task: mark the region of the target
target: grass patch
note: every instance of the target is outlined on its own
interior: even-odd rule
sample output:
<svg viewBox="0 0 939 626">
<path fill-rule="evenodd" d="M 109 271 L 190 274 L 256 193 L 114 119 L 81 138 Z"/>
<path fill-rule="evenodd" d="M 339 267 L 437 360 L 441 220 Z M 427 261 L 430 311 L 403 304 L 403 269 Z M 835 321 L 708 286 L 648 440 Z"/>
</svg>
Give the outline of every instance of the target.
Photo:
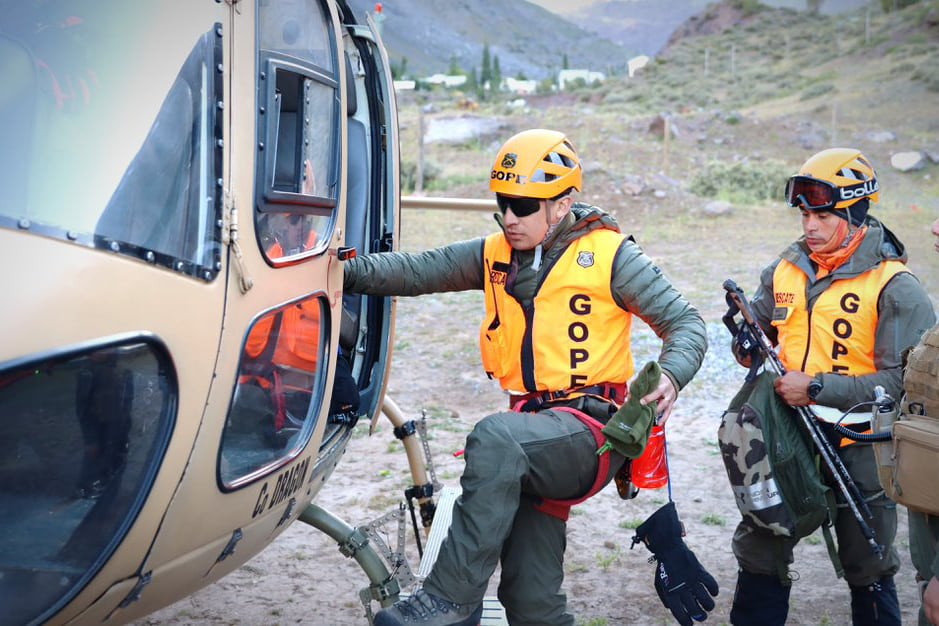
<svg viewBox="0 0 939 626">
<path fill-rule="evenodd" d="M 617 548 L 607 553 L 596 553 L 596 560 L 599 567 L 604 571 L 608 571 L 610 567 L 620 561 L 621 553 Z"/>
<path fill-rule="evenodd" d="M 637 518 L 631 518 L 622 521 L 618 524 L 619 528 L 630 530 L 634 530 L 642 524 L 644 520 Z"/>
</svg>

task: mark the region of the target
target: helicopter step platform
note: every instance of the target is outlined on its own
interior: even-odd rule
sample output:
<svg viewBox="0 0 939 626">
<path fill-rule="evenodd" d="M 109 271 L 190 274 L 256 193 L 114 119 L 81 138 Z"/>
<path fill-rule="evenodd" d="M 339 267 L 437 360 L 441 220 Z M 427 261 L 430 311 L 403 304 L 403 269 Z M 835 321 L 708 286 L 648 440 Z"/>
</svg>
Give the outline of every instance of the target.
<svg viewBox="0 0 939 626">
<path fill-rule="evenodd" d="M 439 553 L 440 547 L 448 532 L 452 519 L 453 506 L 462 491 L 457 487 L 444 486 L 441 491 L 437 504 L 431 529 L 418 570 L 417 576 L 422 580 L 428 576 Z M 504 609 L 496 597 L 486 597 L 483 601 L 483 611 L 480 626 L 508 626 L 508 621 Z"/>
</svg>

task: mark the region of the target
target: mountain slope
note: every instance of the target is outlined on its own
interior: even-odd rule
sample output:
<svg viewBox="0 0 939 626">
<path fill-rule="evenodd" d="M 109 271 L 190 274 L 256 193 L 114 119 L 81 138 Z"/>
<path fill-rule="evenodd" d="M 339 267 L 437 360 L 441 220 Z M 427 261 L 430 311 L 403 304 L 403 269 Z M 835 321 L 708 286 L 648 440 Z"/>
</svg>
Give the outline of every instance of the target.
<svg viewBox="0 0 939 626">
<path fill-rule="evenodd" d="M 447 71 L 453 61 L 464 71 L 481 70 L 483 45 L 488 44 L 492 58 L 498 57 L 502 76 L 516 76 L 521 74 L 530 79 L 542 79 L 553 75 L 564 66 L 566 56 L 569 68 L 581 68 L 610 73 L 622 71 L 631 55 L 626 49 L 585 30 L 555 14 L 524 0 L 403 0 L 396 2 L 384 2 L 383 9 L 382 37 L 393 64 L 398 65 L 404 60 L 410 73 L 417 76 Z M 374 11 L 374 0 L 348 0 L 357 16 Z"/>
<path fill-rule="evenodd" d="M 587 30 L 594 32 L 620 45 L 636 54 L 656 55 L 663 46 L 672 32 L 691 16 L 703 10 L 712 0 L 681 0 L 669 2 L 668 10 L 663 10 L 661 0 L 601 0 L 589 4 L 571 3 L 562 14 L 569 20 Z"/>
</svg>

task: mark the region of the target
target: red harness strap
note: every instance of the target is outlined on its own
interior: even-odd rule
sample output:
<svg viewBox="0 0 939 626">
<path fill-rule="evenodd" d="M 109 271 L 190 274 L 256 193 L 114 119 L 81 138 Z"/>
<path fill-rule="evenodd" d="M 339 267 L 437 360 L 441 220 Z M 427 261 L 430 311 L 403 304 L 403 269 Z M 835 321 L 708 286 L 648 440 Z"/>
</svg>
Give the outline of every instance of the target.
<svg viewBox="0 0 939 626">
<path fill-rule="evenodd" d="M 598 457 L 597 475 L 593 484 L 586 494 L 578 498 L 562 500 L 544 498 L 541 503 L 534 507 L 538 510 L 566 522 L 569 517 L 571 507 L 584 501 L 600 491 L 605 484 L 610 468 L 610 454 L 606 453 Z M 589 415 L 576 409 L 564 406 L 550 407 L 558 411 L 564 411 L 570 413 L 587 426 L 593 435 L 599 448 L 607 440 L 601 431 L 604 425 Z"/>
</svg>

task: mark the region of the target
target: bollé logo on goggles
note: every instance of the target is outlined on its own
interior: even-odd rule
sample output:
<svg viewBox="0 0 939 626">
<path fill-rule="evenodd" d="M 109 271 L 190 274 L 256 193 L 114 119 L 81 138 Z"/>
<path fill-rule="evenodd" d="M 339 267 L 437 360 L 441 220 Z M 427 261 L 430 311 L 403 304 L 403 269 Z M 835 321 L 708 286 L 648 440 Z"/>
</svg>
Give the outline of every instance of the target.
<svg viewBox="0 0 939 626">
<path fill-rule="evenodd" d="M 879 184 L 876 179 L 871 179 L 860 184 L 847 187 L 839 188 L 840 201 L 866 197 L 879 191 Z"/>
</svg>

